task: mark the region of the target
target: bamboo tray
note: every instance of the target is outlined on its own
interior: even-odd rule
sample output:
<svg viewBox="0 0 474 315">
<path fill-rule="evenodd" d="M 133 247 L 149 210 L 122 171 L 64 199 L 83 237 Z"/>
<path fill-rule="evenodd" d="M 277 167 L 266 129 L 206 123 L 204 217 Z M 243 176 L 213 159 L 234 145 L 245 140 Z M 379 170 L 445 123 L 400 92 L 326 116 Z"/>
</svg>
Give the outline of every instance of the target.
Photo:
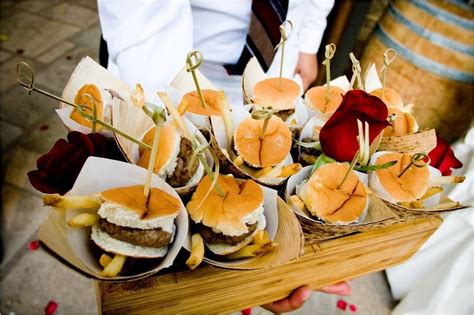
<svg viewBox="0 0 474 315">
<path fill-rule="evenodd" d="M 223 269 L 207 265 L 203 265 L 195 271 L 186 270 L 183 266 L 182 271 L 176 270 L 133 282 L 97 282 L 97 299 L 99 312 L 104 314 L 121 313 L 201 314 L 227 313 L 241 310 L 247 307 L 259 305 L 286 297 L 294 289 L 306 283 L 314 289 L 327 285 L 382 270 L 408 260 L 434 232 L 443 221 L 436 215 L 425 215 L 415 216 L 408 214 L 406 220 L 384 227 L 329 240 L 315 242 L 307 237 L 304 255 L 298 259 L 283 265 L 267 269 L 244 271 Z"/>
</svg>

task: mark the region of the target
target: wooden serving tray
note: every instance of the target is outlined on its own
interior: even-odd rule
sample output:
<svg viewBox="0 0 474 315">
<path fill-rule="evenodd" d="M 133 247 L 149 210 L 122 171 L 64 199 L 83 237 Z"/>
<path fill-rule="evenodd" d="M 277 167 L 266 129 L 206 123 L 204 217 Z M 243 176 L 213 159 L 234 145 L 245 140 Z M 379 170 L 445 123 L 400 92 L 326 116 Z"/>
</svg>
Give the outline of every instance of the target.
<svg viewBox="0 0 474 315">
<path fill-rule="evenodd" d="M 252 306 L 260 305 L 286 297 L 292 290 L 306 283 L 314 289 L 327 285 L 382 270 L 408 260 L 443 222 L 437 215 L 416 217 L 408 221 L 325 241 L 313 242 L 307 240 L 302 257 L 283 265 L 266 269 L 244 271 L 223 269 L 204 264 L 194 271 L 186 270 L 183 266 L 181 271 L 174 271 L 131 282 L 97 282 L 97 300 L 100 313 L 144 313 L 183 314 L 187 313 L 202 314 L 227 313 L 240 310 Z"/>
</svg>

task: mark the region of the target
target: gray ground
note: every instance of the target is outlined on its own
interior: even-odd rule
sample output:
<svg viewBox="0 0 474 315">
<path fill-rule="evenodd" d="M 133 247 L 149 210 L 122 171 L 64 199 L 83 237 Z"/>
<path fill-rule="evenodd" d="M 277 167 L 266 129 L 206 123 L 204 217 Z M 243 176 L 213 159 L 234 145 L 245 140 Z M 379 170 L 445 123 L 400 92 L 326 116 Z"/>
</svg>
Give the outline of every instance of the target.
<svg viewBox="0 0 474 315">
<path fill-rule="evenodd" d="M 54 0 L 37 0 L 17 2 L 1 1 L 1 47 L 0 51 L 1 79 L 2 164 L 3 168 L 2 207 L 3 259 L 1 266 L 2 281 L 1 313 L 42 313 L 51 299 L 59 303 L 58 314 L 76 314 L 97 313 L 94 283 L 63 265 L 42 249 L 29 252 L 28 244 L 37 238 L 38 228 L 47 210 L 41 207 L 41 195 L 32 188 L 26 176 L 27 171 L 34 169 L 37 158 L 48 151 L 57 139 L 67 134 L 53 109 L 58 106 L 56 102 L 33 92 L 29 97 L 15 82 L 15 69 L 18 61 L 25 60 L 37 70 L 37 84 L 55 93 L 60 94 L 74 68 L 81 58 L 88 55 L 97 60 L 100 30 L 95 0 L 58 1 Z M 357 306 L 357 314 L 388 314 L 393 304 L 385 277 L 381 272 L 352 281 L 354 294 L 344 300 Z M 335 304 L 340 297 L 315 293 L 301 310 L 294 314 L 336 314 L 351 313 L 339 310 Z M 262 309 L 254 309 L 254 314 L 259 314 Z"/>
</svg>

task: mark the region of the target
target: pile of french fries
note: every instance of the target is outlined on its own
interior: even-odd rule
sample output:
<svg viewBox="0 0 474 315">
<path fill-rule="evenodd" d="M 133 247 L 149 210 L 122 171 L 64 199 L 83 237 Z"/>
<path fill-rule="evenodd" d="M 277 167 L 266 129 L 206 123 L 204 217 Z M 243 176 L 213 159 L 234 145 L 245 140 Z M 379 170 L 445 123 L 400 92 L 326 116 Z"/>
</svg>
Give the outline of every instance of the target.
<svg viewBox="0 0 474 315">
<path fill-rule="evenodd" d="M 274 249 L 278 244 L 271 241 L 268 232 L 264 230 L 260 230 L 256 232 L 256 233 L 252 242 L 239 250 L 229 255 L 223 256 L 223 258 L 231 260 L 256 257 L 264 254 Z M 199 233 L 195 233 L 192 237 L 191 242 L 192 243 L 190 256 L 186 262 L 186 263 L 190 269 L 194 269 L 199 266 L 203 259 L 205 250 L 204 245 L 204 241 Z"/>
</svg>

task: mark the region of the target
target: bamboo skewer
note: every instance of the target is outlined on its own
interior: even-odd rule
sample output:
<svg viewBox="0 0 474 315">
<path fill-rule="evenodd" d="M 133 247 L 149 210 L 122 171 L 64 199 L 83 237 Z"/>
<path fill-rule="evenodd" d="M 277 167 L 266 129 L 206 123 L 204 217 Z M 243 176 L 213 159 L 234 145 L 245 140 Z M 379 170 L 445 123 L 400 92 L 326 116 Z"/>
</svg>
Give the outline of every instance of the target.
<svg viewBox="0 0 474 315">
<path fill-rule="evenodd" d="M 281 81 L 283 73 L 284 55 L 285 48 L 285 44 L 291 34 L 291 33 L 293 29 L 293 25 L 291 21 L 289 20 L 285 20 L 280 26 L 281 39 L 279 44 L 275 47 L 275 51 L 281 46 L 280 70 L 279 75 L 279 88 L 281 91 Z M 287 31 L 287 26 L 289 26 L 289 31 Z"/>
<path fill-rule="evenodd" d="M 439 177 L 434 177 L 430 178 L 429 182 L 429 186 L 436 186 L 446 184 L 454 184 L 463 183 L 466 177 L 464 176 L 437 176 Z"/>
<path fill-rule="evenodd" d="M 196 89 L 200 98 L 202 106 L 205 108 L 206 106 L 205 100 L 201 89 L 199 83 L 198 79 L 196 75 L 195 71 L 201 64 L 203 59 L 202 54 L 200 51 L 192 51 L 188 53 L 186 63 L 186 71 L 191 72 L 194 83 L 195 83 Z M 194 56 L 194 61 L 193 59 Z"/>
<path fill-rule="evenodd" d="M 382 89 L 381 98 L 382 99 L 384 98 L 384 94 L 386 86 L 386 81 L 388 69 L 389 65 L 394 61 L 397 55 L 396 51 L 392 48 L 390 48 L 385 51 L 383 55 L 384 57 L 384 66 L 382 67 L 383 75 Z M 392 54 L 391 55 L 391 56 L 388 55 Z"/>
</svg>

